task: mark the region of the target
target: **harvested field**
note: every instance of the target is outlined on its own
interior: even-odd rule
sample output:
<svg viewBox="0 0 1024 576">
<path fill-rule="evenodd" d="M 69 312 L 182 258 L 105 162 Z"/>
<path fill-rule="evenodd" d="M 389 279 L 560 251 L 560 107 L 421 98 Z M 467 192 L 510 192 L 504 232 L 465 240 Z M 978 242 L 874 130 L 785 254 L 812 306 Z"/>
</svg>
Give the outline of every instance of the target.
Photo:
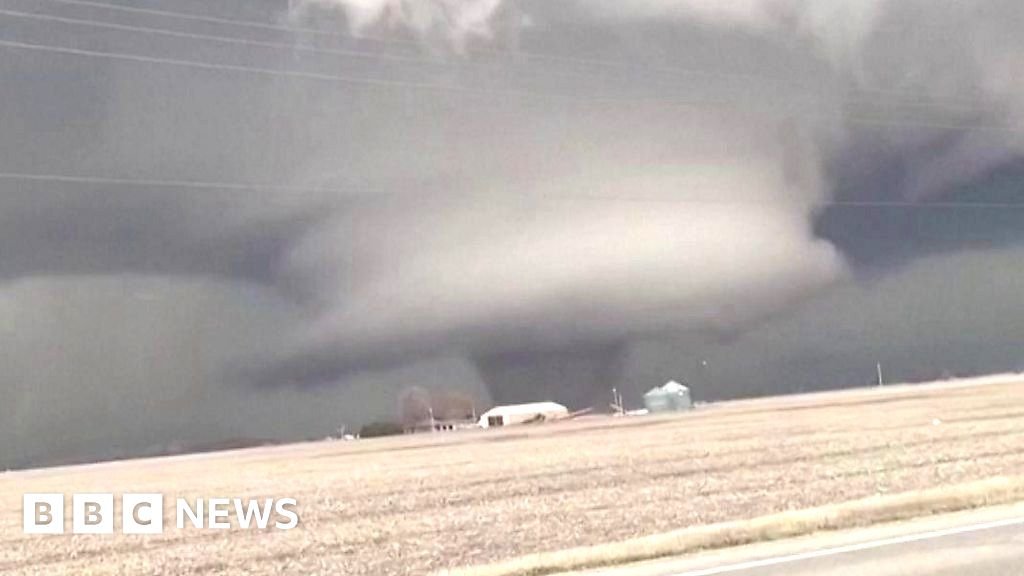
<svg viewBox="0 0 1024 576">
<path fill-rule="evenodd" d="M 27 574 L 335 574 L 358 575 L 420 574 L 441 568 L 489 562 L 522 554 L 630 538 L 689 526 L 751 517 L 887 493 L 951 485 L 995 476 L 1024 475 L 1024 382 L 964 387 L 912 387 L 728 403 L 673 417 L 595 418 L 527 427 L 352 442 L 327 442 L 204 455 L 0 474 L 0 573 Z M 297 497 L 301 524 L 294 531 L 204 531 L 173 528 L 173 510 L 167 511 L 171 526 L 160 536 L 24 536 L 20 529 L 22 492 L 163 492 L 172 507 L 174 497 Z"/>
</svg>

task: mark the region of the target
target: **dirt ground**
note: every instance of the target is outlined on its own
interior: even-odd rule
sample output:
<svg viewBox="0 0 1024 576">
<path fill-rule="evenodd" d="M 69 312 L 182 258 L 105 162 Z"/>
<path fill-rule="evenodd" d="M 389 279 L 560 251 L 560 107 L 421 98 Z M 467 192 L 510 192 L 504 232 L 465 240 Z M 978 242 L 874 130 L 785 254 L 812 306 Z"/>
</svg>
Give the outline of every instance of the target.
<svg viewBox="0 0 1024 576">
<path fill-rule="evenodd" d="M 683 415 L 620 418 L 598 417 L 509 429 L 434 434 L 352 442 L 325 442 L 211 454 L 0 474 L 0 574 L 294 574 L 401 575 L 491 561 L 527 553 L 609 541 L 694 525 L 748 517 L 874 495 L 1024 473 L 1024 386 L 1023 382 L 964 387 L 948 386 L 879 389 L 710 405 Z M 109 492 L 163 492 L 167 501 L 166 530 L 161 536 L 32 536 L 21 534 L 21 497 L 23 492 Z M 175 529 L 173 499 L 197 497 L 296 497 L 301 525 L 292 531 Z"/>
</svg>

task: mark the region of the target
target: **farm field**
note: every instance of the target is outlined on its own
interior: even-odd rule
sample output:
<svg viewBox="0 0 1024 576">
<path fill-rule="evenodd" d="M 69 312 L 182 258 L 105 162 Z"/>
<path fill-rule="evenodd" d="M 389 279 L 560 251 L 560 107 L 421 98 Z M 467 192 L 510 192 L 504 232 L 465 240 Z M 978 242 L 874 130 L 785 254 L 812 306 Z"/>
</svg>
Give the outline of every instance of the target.
<svg viewBox="0 0 1024 576">
<path fill-rule="evenodd" d="M 599 417 L 506 429 L 411 436 L 353 442 L 326 442 L 0 474 L 0 574 L 296 574 L 397 575 L 428 573 L 442 568 L 488 562 L 532 552 L 606 542 L 689 526 L 750 517 L 886 493 L 950 485 L 1001 475 L 1024 475 L 1024 379 L 981 386 L 913 386 L 714 404 L 683 415 L 621 418 Z M 21 531 L 21 497 L 24 492 L 107 492 L 163 492 L 170 526 L 160 536 L 26 536 Z M 174 529 L 174 497 L 296 497 L 301 524 L 291 531 Z"/>
</svg>

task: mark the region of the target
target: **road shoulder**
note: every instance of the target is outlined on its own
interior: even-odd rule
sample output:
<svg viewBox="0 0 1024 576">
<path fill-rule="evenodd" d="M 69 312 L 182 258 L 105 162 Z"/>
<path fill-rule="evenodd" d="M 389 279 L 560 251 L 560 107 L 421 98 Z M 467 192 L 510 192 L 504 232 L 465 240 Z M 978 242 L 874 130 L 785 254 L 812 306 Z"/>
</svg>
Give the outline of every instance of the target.
<svg viewBox="0 0 1024 576">
<path fill-rule="evenodd" d="M 904 543 L 999 527 L 1016 522 L 1024 524 L 1024 501 L 1014 504 L 989 507 L 851 529 L 823 532 L 781 540 L 757 543 L 676 557 L 583 571 L 565 572 L 558 576 L 712 576 L 716 574 L 741 573 L 741 569 L 785 563 L 828 554 L 834 551 L 842 553 L 879 547 L 896 546 Z"/>
</svg>

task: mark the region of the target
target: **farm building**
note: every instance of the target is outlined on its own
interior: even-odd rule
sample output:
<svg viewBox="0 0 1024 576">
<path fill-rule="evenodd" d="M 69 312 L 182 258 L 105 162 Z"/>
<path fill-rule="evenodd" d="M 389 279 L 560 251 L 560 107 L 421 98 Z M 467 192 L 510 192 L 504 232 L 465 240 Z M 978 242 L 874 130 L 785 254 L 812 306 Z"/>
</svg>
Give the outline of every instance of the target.
<svg viewBox="0 0 1024 576">
<path fill-rule="evenodd" d="M 535 421 L 567 417 L 569 412 L 565 406 L 552 402 L 538 402 L 525 404 L 495 406 L 480 416 L 479 425 L 484 428 L 517 424 Z"/>
<path fill-rule="evenodd" d="M 441 432 L 473 428 L 477 426 L 476 420 L 460 419 L 429 419 L 410 425 L 405 426 L 403 430 L 406 433 Z"/>
<path fill-rule="evenodd" d="M 662 386 L 654 388 L 645 394 L 643 398 L 645 407 L 650 413 L 661 412 L 682 411 L 692 409 L 692 402 L 689 388 L 675 381 L 670 381 Z"/>
</svg>

